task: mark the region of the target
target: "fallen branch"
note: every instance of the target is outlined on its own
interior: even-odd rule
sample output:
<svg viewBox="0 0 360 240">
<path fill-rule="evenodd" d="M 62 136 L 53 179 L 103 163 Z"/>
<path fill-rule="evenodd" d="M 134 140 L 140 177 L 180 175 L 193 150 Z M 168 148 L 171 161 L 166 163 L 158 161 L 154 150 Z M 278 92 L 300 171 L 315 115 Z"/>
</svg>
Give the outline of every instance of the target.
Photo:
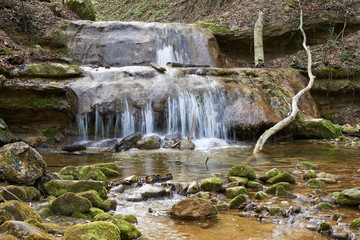
<svg viewBox="0 0 360 240">
<path fill-rule="evenodd" d="M 262 150 L 265 143 L 269 137 L 270 137 L 294 121 L 299 110 L 297 104 L 300 98 L 307 92 L 312 88 L 314 81 L 315 77 L 312 73 L 311 69 L 312 63 L 311 52 L 309 46 L 306 45 L 306 35 L 303 29 L 303 19 L 302 10 L 300 10 L 300 29 L 304 38 L 303 41 L 303 46 L 306 51 L 308 60 L 307 70 L 309 78 L 309 82 L 307 86 L 296 94 L 292 99 L 292 111 L 290 115 L 281 121 L 276 124 L 272 127 L 264 132 L 260 137 L 257 142 L 253 151 L 253 155 L 257 154 Z"/>
<path fill-rule="evenodd" d="M 168 62 L 166 65 L 170 67 L 181 67 L 185 68 L 190 67 L 210 67 L 210 65 L 203 65 L 189 64 L 185 64 L 172 62 Z"/>
<path fill-rule="evenodd" d="M 151 61 L 149 65 L 156 70 L 161 73 L 164 73 L 166 70 L 166 68 L 160 66 L 152 62 Z"/>
<path fill-rule="evenodd" d="M 4 188 L 0 186 L 0 189 L 7 192 L 8 193 L 18 200 L 18 201 L 22 202 L 24 202 L 20 199 L 15 195 L 11 192 Z"/>
</svg>

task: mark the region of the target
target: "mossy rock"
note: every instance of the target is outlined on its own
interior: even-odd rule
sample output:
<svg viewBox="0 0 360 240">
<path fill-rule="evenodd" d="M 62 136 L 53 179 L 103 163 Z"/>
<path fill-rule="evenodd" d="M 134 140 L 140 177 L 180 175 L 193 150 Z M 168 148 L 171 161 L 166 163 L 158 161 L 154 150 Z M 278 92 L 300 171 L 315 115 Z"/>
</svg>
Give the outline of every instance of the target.
<svg viewBox="0 0 360 240">
<path fill-rule="evenodd" d="M 11 201 L 7 201 L 0 204 L 0 210 L 3 210 L 9 214 L 12 215 L 15 220 L 24 221 L 27 219 L 34 219 L 38 221 L 38 222 L 42 222 L 42 220 L 39 214 L 26 204 L 18 201 L 16 200 L 9 200 Z"/>
<path fill-rule="evenodd" d="M 104 202 L 104 210 L 107 212 L 111 210 L 116 210 L 117 204 L 116 199 L 106 199 Z"/>
<path fill-rule="evenodd" d="M 59 175 L 62 176 L 72 176 L 73 178 L 73 180 L 79 180 L 80 171 L 82 167 L 76 166 L 65 166 L 67 167 L 63 167 L 59 172 Z M 66 179 L 69 180 L 71 179 Z"/>
<path fill-rule="evenodd" d="M 281 182 L 287 182 L 291 184 L 294 184 L 295 182 L 295 178 L 289 173 L 285 171 L 282 172 L 277 175 L 273 177 L 268 180 L 269 183 L 273 184 Z"/>
<path fill-rule="evenodd" d="M 222 24 L 219 22 L 224 19 L 210 19 L 212 20 L 207 20 L 201 21 L 194 23 L 199 25 L 203 28 L 209 29 L 211 31 L 215 34 L 218 35 L 227 35 L 230 31 L 230 26 Z"/>
<path fill-rule="evenodd" d="M 243 203 L 247 201 L 247 199 L 245 195 L 243 194 L 241 194 L 237 196 L 230 201 L 230 208 L 237 208 Z"/>
<path fill-rule="evenodd" d="M 103 209 L 104 207 L 104 202 L 100 197 L 98 193 L 94 190 L 90 190 L 85 192 L 79 193 L 76 195 L 86 198 L 91 202 L 92 206 L 98 208 Z"/>
<path fill-rule="evenodd" d="M 89 219 L 89 216 L 83 213 L 79 212 L 74 212 L 71 216 L 71 217 L 79 219 Z"/>
<path fill-rule="evenodd" d="M 235 187 L 227 188 L 225 191 L 226 198 L 227 197 L 232 199 L 241 194 L 247 194 L 247 192 L 246 188 L 242 186 L 237 186 L 239 187 Z"/>
<path fill-rule="evenodd" d="M 193 182 L 191 182 L 188 187 L 187 190 L 186 194 L 194 194 L 199 192 L 200 190 L 198 183 L 195 181 Z"/>
<path fill-rule="evenodd" d="M 316 205 L 316 207 L 317 209 L 322 210 L 328 210 L 333 209 L 333 208 L 332 204 L 325 202 L 323 202 Z"/>
<path fill-rule="evenodd" d="M 180 146 L 180 150 L 193 150 L 195 149 L 195 145 L 192 141 L 187 139 L 183 139 L 182 141 L 181 139 Z"/>
<path fill-rule="evenodd" d="M 121 235 L 121 239 L 124 240 L 137 239 L 141 237 L 141 232 L 132 224 L 121 218 L 115 216 L 113 220 L 113 223 L 120 229 Z"/>
<path fill-rule="evenodd" d="M 39 190 L 34 187 L 25 187 L 25 189 L 24 189 L 26 193 L 27 199 L 27 201 L 36 201 L 40 200 L 41 196 L 41 194 Z"/>
<path fill-rule="evenodd" d="M 88 20 L 95 21 L 96 17 L 91 0 L 67 0 L 67 3 L 72 11 L 81 19 L 84 20 Z"/>
<path fill-rule="evenodd" d="M 24 221 L 24 222 L 29 224 L 45 232 L 47 232 L 47 230 L 45 226 L 44 227 L 43 223 L 41 223 L 35 219 L 28 219 Z"/>
<path fill-rule="evenodd" d="M 111 179 L 116 178 L 120 176 L 119 172 L 116 171 L 105 167 L 97 167 L 106 177 L 107 178 Z"/>
<path fill-rule="evenodd" d="M 279 173 L 280 175 L 280 171 L 276 168 L 274 168 L 272 169 L 265 173 L 267 174 L 264 174 L 270 178 L 277 176 Z"/>
<path fill-rule="evenodd" d="M 82 75 L 83 72 L 80 67 L 76 65 L 72 65 L 56 63 L 52 63 L 48 64 L 32 64 L 28 65 L 21 71 L 17 73 L 17 75 L 30 77 L 37 78 L 56 78 L 54 79 L 65 78 L 78 77 Z"/>
<path fill-rule="evenodd" d="M 229 176 L 228 179 L 231 182 L 238 182 L 238 185 L 242 185 L 245 186 L 249 180 L 248 178 L 240 177 L 233 176 Z"/>
<path fill-rule="evenodd" d="M 205 191 L 217 191 L 222 185 L 222 180 L 219 178 L 206 178 L 208 179 L 203 179 L 201 182 L 201 189 L 203 189 Z"/>
<path fill-rule="evenodd" d="M 262 200 L 269 197 L 268 194 L 264 193 L 266 192 L 260 191 L 255 194 L 255 199 Z"/>
<path fill-rule="evenodd" d="M 317 168 L 318 167 L 314 164 L 307 162 L 303 161 L 305 162 L 302 162 L 298 163 L 295 167 L 298 169 L 306 170 L 310 169 L 314 169 L 313 170 Z"/>
<path fill-rule="evenodd" d="M 60 234 L 64 234 L 69 227 L 67 226 L 61 226 L 57 224 L 51 223 L 43 223 L 43 225 L 46 229 L 47 232 L 51 234 L 55 234 L 56 233 Z"/>
<path fill-rule="evenodd" d="M 106 196 L 106 189 L 104 189 L 104 182 L 101 181 L 85 180 L 80 181 L 76 180 L 51 180 L 43 185 L 43 188 L 50 194 L 55 196 L 59 196 L 67 192 L 72 192 L 76 193 L 83 192 L 90 190 L 94 190 L 102 197 Z"/>
<path fill-rule="evenodd" d="M 120 235 L 120 231 L 118 227 L 114 224 L 109 222 L 101 221 L 97 221 L 95 222 L 75 225 L 68 228 L 63 237 L 62 240 L 90 240 L 88 239 L 109 240 L 122 239 Z"/>
<path fill-rule="evenodd" d="M 280 213 L 281 211 L 279 207 L 270 207 L 272 208 L 268 208 L 267 210 L 271 216 L 273 216 Z"/>
<path fill-rule="evenodd" d="M 106 168 L 110 169 L 115 170 L 118 168 L 116 164 L 114 163 L 97 163 L 99 164 L 94 164 L 92 165 L 98 168 Z"/>
<path fill-rule="evenodd" d="M 293 137 L 300 138 L 308 138 L 329 139 L 333 139 L 338 137 L 342 135 L 341 128 L 339 127 L 334 125 L 331 121 L 324 119 L 316 119 L 306 120 L 302 117 L 297 117 L 295 122 L 298 129 L 295 133 Z"/>
<path fill-rule="evenodd" d="M 254 189 L 263 189 L 263 187 L 259 182 L 253 181 L 249 181 L 246 186 L 246 187 Z"/>
<path fill-rule="evenodd" d="M 75 212 L 82 212 L 80 213 L 88 212 L 92 206 L 91 202 L 87 199 L 83 197 L 78 196 L 72 192 L 68 192 L 63 194 L 53 201 L 52 202 L 50 206 L 51 210 L 56 214 L 68 216 L 70 216 Z"/>
<path fill-rule="evenodd" d="M 0 119 L 0 147 L 4 145 L 15 141 L 16 139 L 14 135 L 10 132 L 9 128 L 5 122 L 1 117 Z M 1 87 L 1 81 L 0 83 L 0 89 Z"/>
<path fill-rule="evenodd" d="M 81 168 L 79 172 L 79 179 L 82 180 L 89 180 L 89 179 L 97 181 L 102 181 L 106 182 L 107 180 L 107 179 L 103 172 L 98 168 L 94 166 L 85 166 Z"/>
<path fill-rule="evenodd" d="M 350 189 L 347 189 L 342 191 L 338 196 L 336 202 L 341 205 L 352 206 L 356 206 L 360 205 L 360 188 L 354 188 Z"/>
<path fill-rule="evenodd" d="M 5 232 L 20 239 L 37 240 L 56 240 L 56 238 L 51 235 L 48 234 L 44 231 L 23 221 L 9 220 L 11 221 L 7 221 L 0 226 L 0 233 L 5 233 Z"/>
<path fill-rule="evenodd" d="M 321 224 L 320 222 L 319 229 L 321 231 L 327 231 L 331 229 L 331 224 L 327 222 L 322 222 Z"/>
<path fill-rule="evenodd" d="M 284 190 L 289 190 L 291 189 L 291 185 L 289 183 L 285 182 L 280 182 L 275 184 L 274 184 L 266 189 L 265 192 L 271 194 L 275 194 L 276 192 L 277 187 L 280 186 L 282 186 L 286 189 Z"/>
<path fill-rule="evenodd" d="M 353 220 L 350 224 L 350 228 L 355 229 L 360 228 L 360 218 L 357 218 Z"/>
<path fill-rule="evenodd" d="M 334 215 L 333 213 L 332 220 L 334 221 L 338 221 L 339 219 L 343 219 L 348 217 L 344 214 L 336 213 Z"/>
<path fill-rule="evenodd" d="M 0 233 L 0 240 L 17 240 L 19 239 L 14 236 L 10 235 L 6 233 Z"/>
<path fill-rule="evenodd" d="M 320 180 L 316 179 L 311 178 L 313 179 L 309 179 L 305 184 L 307 186 L 313 188 L 323 187 L 325 184 L 326 183 Z"/>
<path fill-rule="evenodd" d="M 288 198 L 294 198 L 295 196 L 295 195 L 287 191 L 284 186 L 281 185 L 277 187 L 276 190 L 275 194 L 277 197 Z"/>
<path fill-rule="evenodd" d="M 63 180 L 75 180 L 75 178 L 71 175 L 59 175 L 60 179 Z"/>
<path fill-rule="evenodd" d="M 232 167 L 228 172 L 228 177 L 235 176 L 240 177 L 244 177 L 250 180 L 252 180 L 256 179 L 256 174 L 253 168 L 247 165 L 239 165 Z"/>
<path fill-rule="evenodd" d="M 98 208 L 92 207 L 89 209 L 89 214 L 92 219 L 94 219 L 94 217 L 101 213 L 104 213 L 104 210 Z"/>
<path fill-rule="evenodd" d="M 314 170 L 310 169 L 311 170 L 307 170 L 305 173 L 304 179 L 305 177 L 305 179 L 316 178 L 316 172 Z"/>
<path fill-rule="evenodd" d="M 17 200 L 26 201 L 28 200 L 27 195 L 23 187 L 19 186 L 5 186 L 7 187 L 3 187 L 0 193 L 6 201 L 7 200 Z"/>
<path fill-rule="evenodd" d="M 94 218 L 94 221 L 112 221 L 114 219 L 112 215 L 109 214 L 104 212 L 105 213 L 101 213 L 97 214 Z"/>
<path fill-rule="evenodd" d="M 129 214 L 124 216 L 124 220 L 128 222 L 133 224 L 137 224 L 138 222 L 137 218 L 136 216 L 132 214 Z"/>
</svg>

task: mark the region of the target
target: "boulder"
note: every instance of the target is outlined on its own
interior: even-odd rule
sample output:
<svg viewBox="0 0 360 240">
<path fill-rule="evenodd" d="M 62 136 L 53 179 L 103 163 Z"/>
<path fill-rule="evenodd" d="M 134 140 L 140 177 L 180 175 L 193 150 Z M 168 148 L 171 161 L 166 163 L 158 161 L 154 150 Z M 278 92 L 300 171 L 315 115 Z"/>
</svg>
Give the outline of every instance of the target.
<svg viewBox="0 0 360 240">
<path fill-rule="evenodd" d="M 205 191 L 216 191 L 220 189 L 222 185 L 222 182 L 220 178 L 206 178 L 208 179 L 203 179 L 200 184 L 201 184 L 201 189 Z"/>
<path fill-rule="evenodd" d="M 98 193 L 94 190 L 90 190 L 85 192 L 79 193 L 77 194 L 78 196 L 83 197 L 87 199 L 91 202 L 92 206 L 97 208 L 104 209 L 104 202 L 100 197 Z"/>
<path fill-rule="evenodd" d="M 9 201 L 3 202 L 0 206 L 0 210 L 4 211 L 12 216 L 14 220 L 23 221 L 27 220 L 28 219 L 34 219 L 38 221 L 38 222 L 42 222 L 41 218 L 38 213 L 26 204 L 18 201 L 16 200 L 11 200 Z"/>
<path fill-rule="evenodd" d="M 20 184 L 29 185 L 33 185 L 37 179 L 43 176 L 44 172 L 45 172 L 46 164 L 42 157 L 35 149 L 31 147 L 27 144 L 23 142 L 17 142 L 15 143 L 7 144 L 0 148 L 0 181 L 7 181 Z"/>
<path fill-rule="evenodd" d="M 63 235 L 66 231 L 69 228 L 66 226 L 61 226 L 57 224 L 51 223 L 43 223 L 43 225 L 46 229 L 48 233 L 52 234 L 56 233 L 61 234 Z"/>
<path fill-rule="evenodd" d="M 136 143 L 142 138 L 142 134 L 140 132 L 136 132 L 136 133 L 131 134 L 127 136 L 121 140 L 116 143 L 114 147 L 114 150 L 117 152 L 122 152 L 130 149 L 136 146 Z"/>
<path fill-rule="evenodd" d="M 238 165 L 231 168 L 228 173 L 228 174 L 229 179 L 231 176 L 244 177 L 250 180 L 252 180 L 256 179 L 256 175 L 254 170 L 252 167 L 245 165 Z"/>
<path fill-rule="evenodd" d="M 262 200 L 268 197 L 268 194 L 264 193 L 266 192 L 260 191 L 255 194 L 255 199 Z"/>
<path fill-rule="evenodd" d="M 20 199 L 22 201 L 26 201 L 39 200 L 41 195 L 39 190 L 33 187 L 14 186 L 10 185 L 10 186 L 3 187 L 1 191 L 0 190 L 0 195 L 6 200 L 16 200 Z"/>
<path fill-rule="evenodd" d="M 256 189 L 263 189 L 263 187 L 259 182 L 253 181 L 249 181 L 246 185 L 246 187 Z"/>
<path fill-rule="evenodd" d="M 211 202 L 201 198 L 186 198 L 177 203 L 172 207 L 170 212 L 171 216 L 175 218 L 186 219 L 199 219 L 211 217 L 215 216 L 218 212 L 216 208 Z"/>
<path fill-rule="evenodd" d="M 297 138 L 310 138 L 329 139 L 333 139 L 338 137 L 342 135 L 341 128 L 337 126 L 334 125 L 331 121 L 324 119 L 319 118 L 315 119 L 306 119 L 300 115 L 298 113 L 298 117 L 296 119 L 295 123 L 297 127 L 297 131 L 294 133 L 294 137 Z"/>
<path fill-rule="evenodd" d="M 65 166 L 67 167 L 63 167 L 59 172 L 59 175 L 62 176 L 72 176 L 73 178 L 73 180 L 79 180 L 80 171 L 82 167 L 76 166 Z"/>
<path fill-rule="evenodd" d="M 96 17 L 91 0 L 68 0 L 67 3 L 72 11 L 81 19 L 84 20 L 88 20 L 95 21 Z"/>
<path fill-rule="evenodd" d="M 94 219 L 98 214 L 103 213 L 104 213 L 104 210 L 98 208 L 92 207 L 89 209 L 89 214 L 92 219 Z"/>
<path fill-rule="evenodd" d="M 273 177 L 268 180 L 269 183 L 273 184 L 281 182 L 287 182 L 293 184 L 295 183 L 295 178 L 289 173 L 285 171 L 282 172 L 277 175 Z"/>
<path fill-rule="evenodd" d="M 228 179 L 230 182 L 236 182 L 239 184 L 237 185 L 241 185 L 245 186 L 249 180 L 247 178 L 241 177 L 229 176 Z"/>
<path fill-rule="evenodd" d="M 107 213 L 104 212 L 102 213 L 97 214 L 94 218 L 94 221 L 110 221 L 110 223 L 113 219 L 113 216 Z"/>
<path fill-rule="evenodd" d="M 247 201 L 247 199 L 245 195 L 243 194 L 241 194 L 237 196 L 230 201 L 230 208 L 237 208 L 242 204 Z"/>
<path fill-rule="evenodd" d="M 121 239 L 120 235 L 120 231 L 118 227 L 114 224 L 109 222 L 99 221 L 95 222 L 93 222 L 84 224 L 80 224 L 69 227 L 65 233 L 65 234 L 62 239 L 65 240 L 69 240 L 90 239 L 95 239 L 110 240 Z"/>
<path fill-rule="evenodd" d="M 10 220 L 11 221 L 7 221 L 0 226 L 0 233 L 6 233 L 21 239 L 28 239 L 47 240 L 56 240 L 56 238 L 51 235 L 47 234 L 45 231 L 41 231 L 40 229 L 22 221 Z"/>
<path fill-rule="evenodd" d="M 187 190 L 186 194 L 194 194 L 199 192 L 200 190 L 200 189 L 197 182 L 195 181 L 193 182 L 191 182 L 188 187 Z"/>
<path fill-rule="evenodd" d="M 13 75 L 16 76 L 26 77 L 39 78 L 62 79 L 81 76 L 83 72 L 80 67 L 76 65 L 72 65 L 56 63 L 50 63 L 46 64 L 31 64 L 26 66 L 23 69 L 13 72 Z"/>
<path fill-rule="evenodd" d="M 83 166 L 79 172 L 79 180 L 89 180 L 102 181 L 106 182 L 107 180 L 106 176 L 105 176 L 101 170 L 94 166 Z"/>
<path fill-rule="evenodd" d="M 241 194 L 247 194 L 247 190 L 243 186 L 239 186 L 237 187 L 231 187 L 226 189 L 225 192 L 226 197 L 233 199 L 234 198 Z"/>
<path fill-rule="evenodd" d="M 72 192 L 68 192 L 63 194 L 53 201 L 52 202 L 50 206 L 51 210 L 56 214 L 62 215 L 69 216 L 76 212 L 85 213 L 83 212 L 88 212 L 92 206 L 91 202 L 87 199 L 83 197 L 78 196 Z"/>
<path fill-rule="evenodd" d="M 306 186 L 314 188 L 323 187 L 325 184 L 326 183 L 317 179 L 311 178 L 313 179 L 309 179 L 305 184 Z"/>
<path fill-rule="evenodd" d="M 266 189 L 265 191 L 266 193 L 275 194 L 276 192 L 277 187 L 279 186 L 283 186 L 285 190 L 287 190 L 291 189 L 291 185 L 287 182 L 280 182 L 275 184 L 274 184 Z"/>
<path fill-rule="evenodd" d="M 294 167 L 297 169 L 306 170 L 313 169 L 313 170 L 317 168 L 318 167 L 314 164 L 307 162 L 299 162 L 301 163 L 296 163 L 298 164 Z"/>
<path fill-rule="evenodd" d="M 175 134 L 166 135 L 162 141 L 161 143 L 161 147 L 164 148 L 173 148 L 174 145 L 182 140 L 183 137 L 182 136 L 180 133 L 173 133 Z M 177 145 L 176 148 L 179 148 L 179 145 Z"/>
<path fill-rule="evenodd" d="M 195 145 L 192 141 L 187 139 L 183 139 L 182 141 L 181 139 L 180 146 L 180 150 L 193 150 L 195 149 Z"/>
<path fill-rule="evenodd" d="M 50 180 L 50 181 L 44 184 L 43 185 L 43 189 L 47 191 L 50 195 L 59 196 L 67 192 L 72 192 L 76 193 L 85 192 L 89 190 L 95 190 L 102 198 L 106 197 L 107 193 L 106 189 L 104 187 L 104 182 L 100 181 L 86 180 L 77 181 L 79 180 Z"/>
<path fill-rule="evenodd" d="M 110 199 L 106 199 L 104 202 L 104 210 L 107 212 L 111 210 L 114 210 L 115 212 L 117 205 L 116 199 L 114 199 L 108 198 Z"/>
<path fill-rule="evenodd" d="M 12 142 L 15 141 L 15 138 L 2 118 L 0 118 L 0 147 L 4 145 Z M 1 83 L 0 86 L 1 88 Z"/>
<path fill-rule="evenodd" d="M 350 228 L 355 229 L 360 228 L 360 218 L 357 218 L 353 220 L 350 224 Z"/>
<path fill-rule="evenodd" d="M 123 216 L 119 215 L 115 215 L 113 221 L 113 222 L 120 230 L 121 234 L 121 238 L 122 240 L 139 239 L 141 236 L 141 232 L 132 224 L 123 219 Z"/>
<path fill-rule="evenodd" d="M 352 206 L 356 206 L 360 205 L 360 188 L 354 188 L 350 189 L 347 189 L 342 191 L 338 196 L 336 202 L 341 205 Z"/>
<path fill-rule="evenodd" d="M 280 185 L 276 188 L 275 196 L 276 195 L 277 197 L 288 198 L 294 198 L 297 197 L 293 194 L 287 191 L 284 186 Z"/>
<path fill-rule="evenodd" d="M 136 147 L 139 149 L 149 149 L 147 150 L 154 149 L 159 149 L 160 147 L 161 140 L 159 136 L 155 135 L 151 136 L 149 136 L 141 139 L 136 143 Z"/>
</svg>

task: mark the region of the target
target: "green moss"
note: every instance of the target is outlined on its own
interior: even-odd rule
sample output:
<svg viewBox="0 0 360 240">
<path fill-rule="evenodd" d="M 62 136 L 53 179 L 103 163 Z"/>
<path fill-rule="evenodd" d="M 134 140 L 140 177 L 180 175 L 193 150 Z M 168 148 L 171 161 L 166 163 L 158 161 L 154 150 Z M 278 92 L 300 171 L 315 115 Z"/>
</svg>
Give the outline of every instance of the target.
<svg viewBox="0 0 360 240">
<path fill-rule="evenodd" d="M 317 179 L 309 179 L 305 184 L 305 185 L 313 188 L 322 187 L 326 184 L 322 181 Z"/>
<path fill-rule="evenodd" d="M 336 202 L 341 205 L 352 206 L 356 206 L 360 205 L 360 188 L 354 188 L 350 189 L 347 189 L 342 191 L 338 196 Z"/>
<path fill-rule="evenodd" d="M 124 240 L 136 239 L 140 237 L 141 237 L 141 232 L 132 224 L 124 220 L 122 216 L 116 215 L 114 217 L 113 223 L 120 229 L 121 235 L 121 239 Z"/>
<path fill-rule="evenodd" d="M 273 184 L 281 182 L 287 182 L 293 184 L 295 183 L 295 178 L 289 173 L 285 171 L 284 171 L 273 177 L 268 180 L 271 184 Z"/>
<path fill-rule="evenodd" d="M 110 169 L 115 170 L 117 169 L 117 165 L 114 163 L 100 163 L 92 165 L 98 168 L 106 168 Z"/>
<path fill-rule="evenodd" d="M 15 220 L 24 221 L 27 219 L 34 219 L 38 221 L 38 222 L 42 222 L 42 220 L 38 213 L 36 212 L 30 207 L 27 204 L 20 202 L 16 200 L 9 200 L 11 201 L 6 201 L 0 204 L 0 210 L 5 210 L 5 211 L 13 216 Z"/>
<path fill-rule="evenodd" d="M 75 180 L 79 180 L 80 169 L 83 167 L 75 166 L 67 166 L 63 168 L 59 171 L 59 175 L 68 175 L 73 176 L 74 181 Z"/>
<path fill-rule="evenodd" d="M 323 67 L 325 68 L 317 69 L 315 70 L 315 74 L 317 77 L 318 78 L 326 78 L 337 79 L 348 78 L 350 74 L 349 73 L 349 72 L 343 69 L 339 68 L 333 68 Z"/>
<path fill-rule="evenodd" d="M 307 179 L 312 178 L 316 178 L 316 172 L 314 170 L 310 169 L 311 170 L 307 170 L 305 174 L 305 178 Z"/>
<path fill-rule="evenodd" d="M 360 228 L 360 218 L 357 218 L 353 220 L 350 224 L 350 228 L 355 229 Z"/>
<path fill-rule="evenodd" d="M 59 175 L 59 177 L 63 180 L 74 180 L 74 177 L 71 175 Z"/>
<path fill-rule="evenodd" d="M 107 180 L 106 176 L 102 173 L 102 171 L 94 166 L 83 166 L 79 172 L 79 179 L 82 180 L 89 180 L 89 179 L 97 181 L 102 181 L 106 182 Z"/>
<path fill-rule="evenodd" d="M 247 194 L 247 190 L 242 186 L 237 186 L 239 187 L 234 187 L 228 188 L 225 190 L 225 194 L 227 197 L 232 199 L 236 197 L 241 194 Z"/>
<path fill-rule="evenodd" d="M 246 187 L 256 189 L 262 189 L 263 187 L 259 182 L 251 181 L 249 181 L 246 186 Z"/>
<path fill-rule="evenodd" d="M 104 207 L 104 203 L 102 199 L 100 197 L 98 193 L 94 190 L 90 190 L 85 192 L 79 193 L 76 195 L 86 198 L 91 202 L 93 207 L 99 208 L 103 209 Z"/>
<path fill-rule="evenodd" d="M 92 219 L 94 219 L 95 216 L 101 213 L 104 213 L 104 210 L 98 208 L 92 207 L 91 209 L 90 207 L 89 214 Z"/>
<path fill-rule="evenodd" d="M 94 221 L 111 221 L 113 220 L 113 216 L 110 215 L 110 214 L 103 212 L 105 213 L 101 213 L 97 214 L 94 218 Z"/>
<path fill-rule="evenodd" d="M 316 207 L 317 209 L 322 210 L 328 210 L 333 208 L 333 206 L 329 203 L 323 202 L 316 205 Z"/>
<path fill-rule="evenodd" d="M 291 185 L 289 183 L 285 182 L 280 182 L 275 184 L 274 184 L 266 189 L 265 192 L 271 194 L 275 194 L 276 192 L 277 187 L 280 186 L 282 186 L 286 189 L 284 190 L 289 190 L 291 189 Z"/>
<path fill-rule="evenodd" d="M 297 131 L 295 132 L 294 137 L 301 138 L 312 138 L 329 139 L 336 138 L 342 135 L 341 128 L 337 126 L 334 125 L 331 121 L 324 119 L 313 119 L 308 121 L 303 118 L 304 117 L 298 117 L 302 114 L 298 113 L 295 123 L 297 127 Z"/>
<path fill-rule="evenodd" d="M 52 138 L 55 137 L 56 133 L 56 130 L 54 128 L 48 127 L 43 130 L 43 135 L 46 137 Z"/>
<path fill-rule="evenodd" d="M 108 178 L 116 178 L 120 176 L 119 172 L 116 171 L 108 168 L 106 167 L 96 167 Z"/>
<path fill-rule="evenodd" d="M 280 185 L 280 187 L 279 185 L 276 189 L 275 195 L 278 197 L 289 198 L 294 198 L 294 195 L 286 190 L 285 187 Z"/>
<path fill-rule="evenodd" d="M 322 222 L 319 226 L 319 230 L 322 231 L 326 231 L 331 229 L 331 227 L 330 223 L 326 222 Z"/>
<path fill-rule="evenodd" d="M 78 212 L 74 212 L 71 216 L 71 217 L 81 219 L 88 219 L 89 217 L 83 213 Z"/>
<path fill-rule="evenodd" d="M 242 203 L 246 202 L 247 199 L 245 195 L 243 194 L 241 194 L 237 196 L 230 201 L 230 208 L 238 208 Z"/>
<path fill-rule="evenodd" d="M 107 192 L 105 188 L 104 187 L 104 183 L 99 181 L 94 181 L 90 180 L 82 181 L 69 180 L 65 181 L 61 180 L 51 180 L 43 185 L 43 188 L 50 194 L 55 196 L 59 196 L 67 192 L 72 192 L 76 193 L 83 192 L 90 190 L 94 190 L 98 192 L 100 197 L 106 196 Z"/>
<path fill-rule="evenodd" d="M 134 224 L 138 223 L 138 221 L 135 215 L 129 214 L 124 216 L 124 220 L 125 220 L 130 223 Z"/>
<path fill-rule="evenodd" d="M 96 221 L 98 222 L 93 222 L 84 224 L 80 224 L 69 227 L 65 233 L 65 234 L 62 239 L 63 240 L 87 240 L 92 239 L 96 240 L 105 239 L 122 239 L 120 236 L 120 231 L 118 227 L 112 223 L 108 222 L 100 221 Z"/>
<path fill-rule="evenodd" d="M 262 200 L 266 198 L 268 198 L 268 196 L 265 192 L 261 191 L 257 192 L 255 195 L 255 199 Z"/>
<path fill-rule="evenodd" d="M 267 174 L 264 174 L 270 178 L 274 177 L 279 174 L 280 174 L 280 171 L 276 168 L 274 168 L 272 169 L 265 173 Z"/>
<path fill-rule="evenodd" d="M 296 167 L 298 169 L 316 169 L 317 167 L 316 165 L 308 162 L 301 162 L 297 164 Z"/>
<path fill-rule="evenodd" d="M 208 29 L 214 33 L 216 35 L 226 34 L 230 31 L 230 27 L 227 25 L 221 24 L 220 22 L 224 19 L 214 19 L 212 20 L 208 20 L 196 22 L 195 24 L 197 24 L 204 28 Z"/>
<path fill-rule="evenodd" d="M 60 100 L 61 99 L 53 97 L 55 98 L 38 98 L 26 99 L 22 100 L 21 105 L 27 108 L 47 107 L 58 107 L 60 103 Z"/>
<path fill-rule="evenodd" d="M 348 217 L 344 214 L 335 213 L 332 217 L 332 220 L 337 221 L 340 219 Z"/>
<path fill-rule="evenodd" d="M 220 178 L 206 178 L 208 179 L 203 179 L 201 182 L 201 188 L 205 191 L 216 191 L 222 186 L 222 182 Z"/>
<path fill-rule="evenodd" d="M 249 166 L 245 165 L 239 165 L 232 167 L 228 172 L 228 177 L 235 176 L 240 177 L 244 177 L 250 179 L 248 180 L 252 180 L 256 179 L 256 174 L 253 168 Z"/>
<path fill-rule="evenodd" d="M 23 74 L 31 77 L 50 78 L 64 78 L 80 76 L 82 73 L 82 71 L 79 66 L 75 65 L 61 64 L 52 63 L 54 64 L 34 64 L 28 65 Z"/>
<path fill-rule="evenodd" d="M 279 213 L 280 213 L 280 208 L 276 207 L 273 207 L 268 209 L 269 214 L 273 216 Z"/>
</svg>

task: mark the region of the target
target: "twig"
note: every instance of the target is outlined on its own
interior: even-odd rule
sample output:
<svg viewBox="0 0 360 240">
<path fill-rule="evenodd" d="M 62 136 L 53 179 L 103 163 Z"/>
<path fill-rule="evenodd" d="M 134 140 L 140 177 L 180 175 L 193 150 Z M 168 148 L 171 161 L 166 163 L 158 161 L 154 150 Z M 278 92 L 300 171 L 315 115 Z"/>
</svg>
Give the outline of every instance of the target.
<svg viewBox="0 0 360 240">
<path fill-rule="evenodd" d="M 7 192 L 8 193 L 18 200 L 18 201 L 23 202 L 22 200 L 21 200 L 15 195 L 11 192 L 4 188 L 0 186 L 0 189 Z"/>
<path fill-rule="evenodd" d="M 345 15 L 345 20 L 344 25 L 342 30 L 335 39 L 334 42 L 335 43 L 340 36 L 341 34 L 342 38 L 342 42 L 343 41 L 345 29 L 347 24 L 347 18 Z"/>
</svg>

